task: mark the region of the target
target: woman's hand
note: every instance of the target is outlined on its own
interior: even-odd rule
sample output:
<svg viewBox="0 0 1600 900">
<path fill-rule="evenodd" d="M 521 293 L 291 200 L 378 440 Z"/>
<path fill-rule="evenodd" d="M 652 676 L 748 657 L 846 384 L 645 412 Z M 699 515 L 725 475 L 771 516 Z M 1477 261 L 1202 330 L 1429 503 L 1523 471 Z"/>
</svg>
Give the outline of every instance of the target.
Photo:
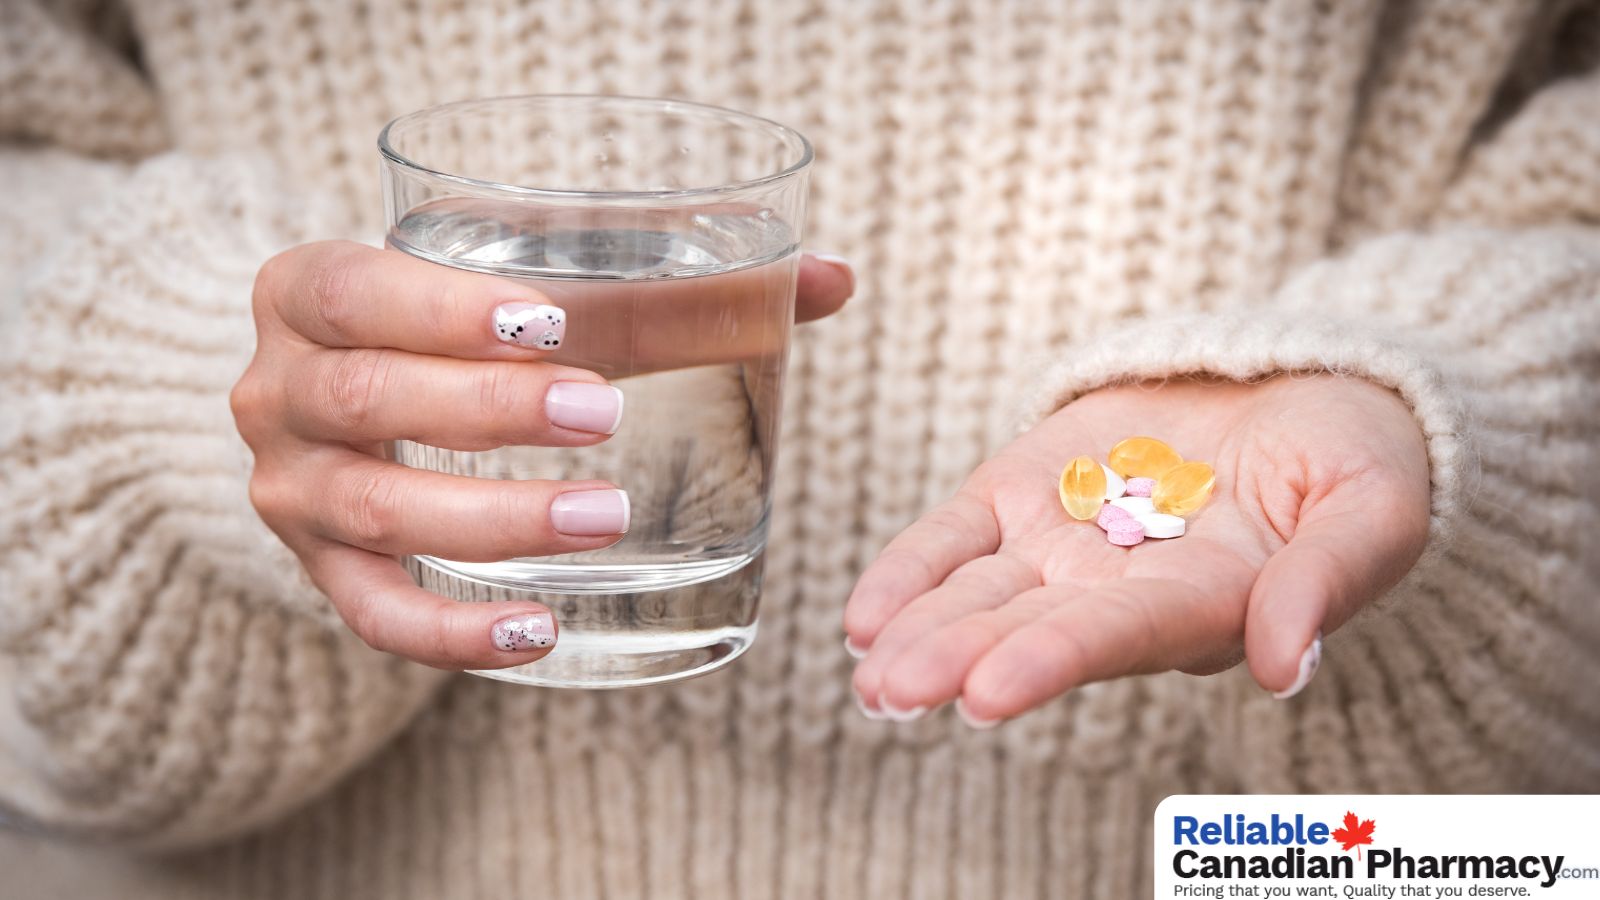
<svg viewBox="0 0 1600 900">
<path fill-rule="evenodd" d="M 407 468 L 383 458 L 384 441 L 403 439 L 454 450 L 484 450 L 505 445 L 586 446 L 602 442 L 620 425 L 621 394 L 593 372 L 540 361 L 565 332 L 567 316 L 530 287 L 510 280 L 437 266 L 396 252 L 344 242 L 321 242 L 293 248 L 265 263 L 257 277 L 253 299 L 258 341 L 255 357 L 231 394 L 238 429 L 256 455 L 250 498 L 264 520 L 296 554 L 354 632 L 375 648 L 443 668 L 494 668 L 522 664 L 547 654 L 557 635 L 550 610 L 535 603 L 474 604 L 451 601 L 417 588 L 394 556 L 426 553 L 465 562 L 596 550 L 617 542 L 628 527 L 625 495 L 610 483 L 490 480 Z M 853 287 L 847 265 L 807 257 L 801 269 L 800 317 L 813 319 L 840 307 Z"/>
<path fill-rule="evenodd" d="M 845 613 L 851 648 L 866 653 L 855 672 L 854 686 L 867 712 L 905 720 L 953 699 L 968 721 L 980 726 L 1019 715 L 1078 685 L 1119 676 L 1175 669 L 1199 675 L 1221 671 L 1245 658 L 1260 685 L 1285 697 L 1304 686 L 1320 658 L 1320 635 L 1338 627 L 1409 571 L 1425 544 L 1429 518 L 1429 470 L 1422 434 L 1400 397 L 1367 381 L 1328 375 L 1304 378 L 1280 377 L 1259 384 L 1183 381 L 1100 390 L 1058 411 L 976 470 L 959 492 L 899 535 L 861 577 Z M 1216 468 L 1216 494 L 1189 522 L 1185 537 L 1114 547 L 1093 522 L 1071 520 L 1059 504 L 1055 483 L 1066 462 L 1081 454 L 1103 460 L 1114 442 L 1131 435 L 1151 435 Z"/>
</svg>

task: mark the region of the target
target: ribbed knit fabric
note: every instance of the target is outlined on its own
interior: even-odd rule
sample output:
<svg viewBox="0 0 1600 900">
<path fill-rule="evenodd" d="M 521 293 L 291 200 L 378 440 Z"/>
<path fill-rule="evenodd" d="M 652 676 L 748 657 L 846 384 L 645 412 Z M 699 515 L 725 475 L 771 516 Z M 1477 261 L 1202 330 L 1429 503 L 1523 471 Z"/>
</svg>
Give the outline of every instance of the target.
<svg viewBox="0 0 1600 900">
<path fill-rule="evenodd" d="M 1128 897 L 1148 893 L 1151 812 L 1173 791 L 1600 791 L 1600 447 L 1600 131 L 1600 15 L 1593 4 L 1520 2 L 960 2 L 461 2 L 130 0 L 134 67 L 93 8 L 8 0 L 0 49 L 0 136 L 35 144 L 0 157 L 28 186 L 0 229 L 5 328 L 0 435 L 0 810 L 36 828 L 143 846 L 183 847 L 240 837 L 166 862 L 127 866 L 76 895 L 281 898 Z M 272 251 L 312 237 L 376 235 L 375 131 L 387 117 L 441 100 L 538 90 L 674 95 L 755 111 L 800 127 L 818 146 L 810 244 L 851 257 L 859 293 L 842 315 L 799 330 L 791 368 L 760 642 L 728 672 L 671 687 L 600 695 L 523 689 L 420 669 L 373 653 L 348 636 L 247 504 L 245 452 L 230 424 L 225 394 L 253 349 L 248 300 L 253 271 Z M 1434 464 L 1434 540 L 1423 565 L 1376 607 L 1331 637 L 1321 673 L 1293 702 L 1274 702 L 1240 670 L 1204 679 L 1172 674 L 1087 687 L 992 732 L 969 732 L 946 712 L 906 726 L 864 721 L 851 704 L 838 616 L 857 572 L 891 536 L 959 483 L 1018 423 L 1104 384 L 1203 373 L 1245 379 L 1316 370 L 1372 379 L 1396 389 L 1415 410 Z M 92 877 L 103 871 L 82 852 L 63 857 Z"/>
<path fill-rule="evenodd" d="M 161 150 L 166 140 L 160 113 L 151 87 L 138 77 L 132 62 L 114 52 L 115 33 L 125 22 L 119 11 L 99 10 L 94 2 L 35 3 L 30 0 L 8 0 L 0 5 L 0 138 L 44 141 L 63 148 L 95 155 L 136 156 Z"/>
</svg>

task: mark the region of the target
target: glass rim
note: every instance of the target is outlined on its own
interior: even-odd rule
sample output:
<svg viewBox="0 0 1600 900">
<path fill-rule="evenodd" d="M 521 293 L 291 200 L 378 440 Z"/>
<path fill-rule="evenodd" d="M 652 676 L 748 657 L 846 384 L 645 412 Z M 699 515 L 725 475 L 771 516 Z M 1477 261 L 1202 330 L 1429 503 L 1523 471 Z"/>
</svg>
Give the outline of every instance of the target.
<svg viewBox="0 0 1600 900">
<path fill-rule="evenodd" d="M 377 144 L 382 158 L 390 165 L 477 190 L 533 197 L 604 199 L 671 199 L 737 192 L 781 181 L 804 171 L 814 160 L 814 150 L 810 140 L 797 130 L 771 119 L 715 105 L 671 98 L 587 93 L 537 93 L 462 99 L 422 108 L 391 119 L 379 132 Z M 424 165 L 398 152 L 390 141 L 391 129 L 419 116 L 474 105 L 507 103 L 515 101 L 620 101 L 627 104 L 648 104 L 660 110 L 680 109 L 699 114 L 754 123 L 774 129 L 779 135 L 797 140 L 801 151 L 798 160 L 781 170 L 754 178 L 711 186 L 664 190 L 585 190 L 535 187 L 505 183 L 442 171 Z"/>
</svg>

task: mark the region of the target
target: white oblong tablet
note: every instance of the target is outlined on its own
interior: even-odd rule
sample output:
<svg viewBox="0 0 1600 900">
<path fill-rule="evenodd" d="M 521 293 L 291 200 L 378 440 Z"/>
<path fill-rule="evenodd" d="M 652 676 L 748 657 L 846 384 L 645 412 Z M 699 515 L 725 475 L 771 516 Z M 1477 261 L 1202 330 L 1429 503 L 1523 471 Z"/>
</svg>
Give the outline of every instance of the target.
<svg viewBox="0 0 1600 900">
<path fill-rule="evenodd" d="M 1152 499 L 1147 497 L 1136 497 L 1124 496 L 1112 501 L 1112 505 L 1123 509 L 1136 517 L 1155 513 Z"/>
<path fill-rule="evenodd" d="M 1106 485 L 1105 500 L 1113 501 L 1125 495 L 1126 483 L 1124 479 L 1106 465 L 1102 464 L 1106 479 Z"/>
<path fill-rule="evenodd" d="M 1154 512 L 1135 516 L 1136 521 L 1145 527 L 1146 537 L 1162 539 L 1181 537 L 1185 532 L 1186 524 L 1184 519 L 1178 516 Z"/>
</svg>

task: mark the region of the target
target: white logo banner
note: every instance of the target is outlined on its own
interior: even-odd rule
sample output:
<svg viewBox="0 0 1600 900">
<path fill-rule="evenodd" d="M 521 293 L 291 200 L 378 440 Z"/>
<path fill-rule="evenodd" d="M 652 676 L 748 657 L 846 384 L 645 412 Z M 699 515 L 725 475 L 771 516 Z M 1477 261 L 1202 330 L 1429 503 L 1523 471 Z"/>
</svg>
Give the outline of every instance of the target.
<svg viewBox="0 0 1600 900">
<path fill-rule="evenodd" d="M 1576 796 L 1487 795 L 1182 795 L 1167 798 L 1155 810 L 1155 898 L 1164 898 L 1414 898 L 1530 897 L 1553 900 L 1600 900 L 1600 795 Z"/>
</svg>

